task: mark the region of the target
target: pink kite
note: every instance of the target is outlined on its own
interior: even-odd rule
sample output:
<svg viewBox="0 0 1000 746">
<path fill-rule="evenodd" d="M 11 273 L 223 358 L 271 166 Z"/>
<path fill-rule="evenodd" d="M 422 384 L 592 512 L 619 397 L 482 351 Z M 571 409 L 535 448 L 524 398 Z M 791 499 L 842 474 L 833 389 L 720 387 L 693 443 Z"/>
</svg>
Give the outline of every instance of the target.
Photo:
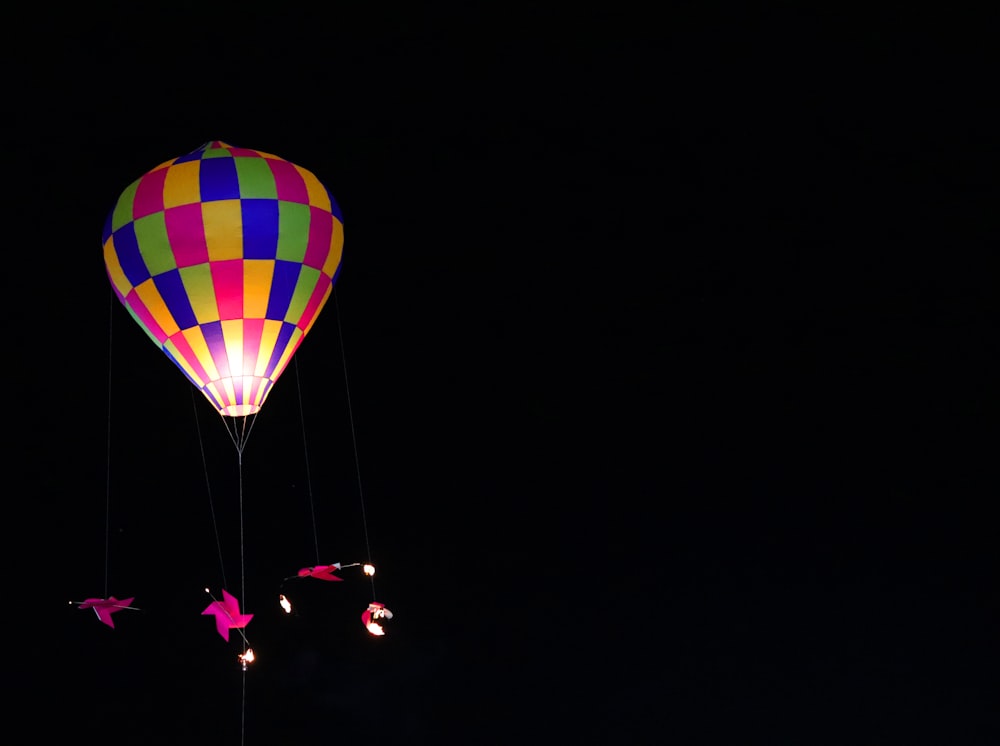
<svg viewBox="0 0 1000 746">
<path fill-rule="evenodd" d="M 303 568 L 298 571 L 298 577 L 314 577 L 322 580 L 331 581 L 343 581 L 343 578 L 337 576 L 332 573 L 336 570 L 340 570 L 342 566 L 339 562 L 327 565 L 321 565 Z"/>
<path fill-rule="evenodd" d="M 239 610 L 239 603 L 237 599 L 226 591 L 222 589 L 223 601 L 214 600 L 202 613 L 202 615 L 214 614 L 216 618 L 217 631 L 225 640 L 229 642 L 229 630 L 234 628 L 241 629 L 245 627 L 253 617 L 253 614 L 241 614 Z"/>
<path fill-rule="evenodd" d="M 94 598 L 89 598 L 78 604 L 80 609 L 93 608 L 100 621 L 112 628 L 115 627 L 112 617 L 113 614 L 123 609 L 134 609 L 129 605 L 133 602 L 134 597 L 120 600 L 111 595 L 108 599 Z"/>
</svg>

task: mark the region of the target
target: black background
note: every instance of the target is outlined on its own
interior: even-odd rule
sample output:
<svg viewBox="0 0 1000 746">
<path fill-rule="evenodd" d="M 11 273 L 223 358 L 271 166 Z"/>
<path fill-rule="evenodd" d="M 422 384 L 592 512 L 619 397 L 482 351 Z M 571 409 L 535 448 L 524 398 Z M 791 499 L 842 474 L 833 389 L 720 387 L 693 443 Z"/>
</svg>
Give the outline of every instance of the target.
<svg viewBox="0 0 1000 746">
<path fill-rule="evenodd" d="M 7 32 L 26 41 L 8 49 L 6 360 L 9 706 L 28 713 L 36 737 L 156 743 L 322 743 L 363 738 L 401 743 L 992 744 L 997 742 L 996 354 L 994 302 L 998 154 L 994 48 L 986 17 L 939 16 L 892 4 L 864 13 L 807 11 L 772 2 L 749 10 L 702 4 L 645 15 L 627 7 L 363 10 L 89 8 L 68 17 L 39 9 Z M 312 170 L 337 198 L 345 218 L 344 260 L 335 293 L 255 423 L 241 466 L 217 416 L 114 301 L 101 259 L 101 228 L 120 191 L 148 169 L 215 139 L 276 154 Z M 202 610 L 225 583 L 255 617 L 246 632 L 260 659 L 245 676 Z M 348 571 L 342 584 L 295 580 L 299 613 L 286 618 L 275 603 L 281 580 L 307 564 L 362 561 L 369 552 L 379 569 L 374 588 Z M 105 593 L 136 599 L 111 630 L 68 602 Z M 374 592 L 395 614 L 385 639 L 369 638 L 358 618 Z"/>
</svg>

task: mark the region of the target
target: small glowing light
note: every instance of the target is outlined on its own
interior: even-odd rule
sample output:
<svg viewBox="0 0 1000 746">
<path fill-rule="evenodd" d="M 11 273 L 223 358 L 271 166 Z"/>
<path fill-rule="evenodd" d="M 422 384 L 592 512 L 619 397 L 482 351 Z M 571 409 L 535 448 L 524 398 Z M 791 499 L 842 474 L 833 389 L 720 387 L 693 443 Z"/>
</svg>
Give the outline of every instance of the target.
<svg viewBox="0 0 1000 746">
<path fill-rule="evenodd" d="M 243 670 L 246 671 L 248 664 L 254 662 L 255 656 L 252 648 L 248 648 L 244 654 L 238 655 L 238 659 L 240 662 Z"/>
<path fill-rule="evenodd" d="M 377 636 L 384 636 L 385 633 L 381 625 L 375 622 L 369 622 L 366 626 L 367 631 L 371 634 Z"/>
<path fill-rule="evenodd" d="M 371 564 L 363 564 L 363 571 L 366 576 L 374 576 L 375 572 L 375 567 Z"/>
<path fill-rule="evenodd" d="M 279 603 L 282 609 L 287 613 L 291 613 L 291 605 L 289 601 L 286 596 L 282 594 L 279 597 Z"/>
</svg>

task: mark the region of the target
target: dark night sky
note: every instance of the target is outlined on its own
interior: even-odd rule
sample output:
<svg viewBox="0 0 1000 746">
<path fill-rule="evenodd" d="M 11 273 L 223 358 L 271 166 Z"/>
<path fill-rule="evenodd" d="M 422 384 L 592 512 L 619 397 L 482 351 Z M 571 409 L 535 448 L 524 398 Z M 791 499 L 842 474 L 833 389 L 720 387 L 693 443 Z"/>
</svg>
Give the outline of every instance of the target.
<svg viewBox="0 0 1000 746">
<path fill-rule="evenodd" d="M 116 11 L 27 23 L 30 51 L 7 64 L 23 74 L 9 81 L 8 249 L 17 270 L 7 275 L 8 398 L 8 688 L 14 707 L 48 711 L 30 727 L 38 736 L 90 740 L 104 733 L 127 743 L 326 743 L 362 737 L 412 743 L 997 744 L 998 667 L 995 274 L 987 258 L 997 243 L 998 149 L 994 46 L 983 20 L 884 9 L 860 19 L 770 4 L 741 12 L 705 5 L 654 19 L 626 9 L 365 12 L 329 7 L 319 16 Z M 240 564 L 237 457 L 214 413 L 113 300 L 100 253 L 101 226 L 120 191 L 148 169 L 214 139 L 274 153 L 312 170 L 337 198 L 345 218 L 344 259 L 336 293 L 258 418 L 243 460 L 244 550 Z M 305 565 L 365 559 L 364 507 L 379 596 L 396 614 L 387 638 L 369 639 L 357 618 L 372 594 L 365 582 L 301 585 L 303 613 L 288 619 L 274 601 L 282 578 Z M 245 569 L 248 636 L 262 659 L 245 677 L 202 609 L 223 584 L 211 510 L 215 508 L 229 591 Z M 106 519 L 110 594 L 137 597 L 112 630 L 66 602 L 104 593 Z"/>
</svg>

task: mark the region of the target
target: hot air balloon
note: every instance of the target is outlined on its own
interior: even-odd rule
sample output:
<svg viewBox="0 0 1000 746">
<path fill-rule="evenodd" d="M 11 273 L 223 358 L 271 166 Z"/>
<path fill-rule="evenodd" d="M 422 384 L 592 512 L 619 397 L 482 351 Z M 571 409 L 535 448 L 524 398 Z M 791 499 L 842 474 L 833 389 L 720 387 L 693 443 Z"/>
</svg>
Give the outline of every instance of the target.
<svg viewBox="0 0 1000 746">
<path fill-rule="evenodd" d="M 115 292 L 136 322 L 224 417 L 244 417 L 257 413 L 329 298 L 340 267 L 343 242 L 343 217 L 333 197 L 310 171 L 271 154 L 212 141 L 187 154 L 165 162 L 140 177 L 124 190 L 108 217 L 102 234 L 106 269 Z"/>
</svg>

